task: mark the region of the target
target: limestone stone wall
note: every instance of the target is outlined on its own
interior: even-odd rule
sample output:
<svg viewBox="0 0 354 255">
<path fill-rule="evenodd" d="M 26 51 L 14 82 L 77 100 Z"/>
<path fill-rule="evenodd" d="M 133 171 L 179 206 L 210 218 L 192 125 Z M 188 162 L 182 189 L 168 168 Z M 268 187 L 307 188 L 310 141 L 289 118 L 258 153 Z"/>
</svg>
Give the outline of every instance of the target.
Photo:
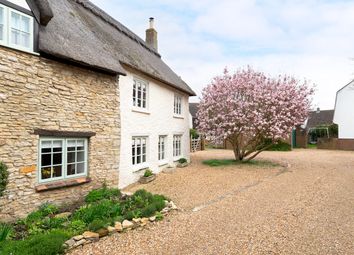
<svg viewBox="0 0 354 255">
<path fill-rule="evenodd" d="M 5 48 L 0 45 L 0 160 L 6 163 L 10 173 L 8 186 L 5 195 L 0 198 L 0 220 L 6 220 L 24 216 L 41 204 L 48 201 L 58 203 L 69 202 L 80 198 L 93 188 L 99 186 L 105 181 L 112 186 L 118 186 L 119 149 L 120 145 L 120 122 L 118 81 L 117 77 L 62 63 L 37 56 Z M 88 167 L 89 171 L 88 176 L 92 179 L 90 183 L 43 192 L 36 192 L 35 188 L 38 184 L 37 177 L 37 165 L 39 136 L 34 134 L 34 129 L 43 129 L 65 131 L 78 131 L 93 132 L 97 134 L 89 139 Z"/>
</svg>

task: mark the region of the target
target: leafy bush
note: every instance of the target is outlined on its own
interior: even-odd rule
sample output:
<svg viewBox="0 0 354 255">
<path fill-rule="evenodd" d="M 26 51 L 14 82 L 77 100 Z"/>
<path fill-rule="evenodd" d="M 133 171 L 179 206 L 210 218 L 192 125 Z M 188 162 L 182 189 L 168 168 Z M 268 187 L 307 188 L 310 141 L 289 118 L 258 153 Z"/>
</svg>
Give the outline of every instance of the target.
<svg viewBox="0 0 354 255">
<path fill-rule="evenodd" d="M 7 166 L 1 161 L 0 162 L 0 197 L 3 196 L 5 190 L 8 183 L 8 178 L 9 174 Z"/>
<path fill-rule="evenodd" d="M 88 229 L 91 231 L 95 232 L 102 228 L 103 228 L 107 225 L 105 221 L 98 219 L 93 220 L 88 226 Z"/>
<path fill-rule="evenodd" d="M 4 241 L 8 238 L 12 231 L 12 226 L 8 224 L 4 223 L 0 223 L 0 242 Z"/>
<path fill-rule="evenodd" d="M 53 215 L 59 211 L 58 207 L 56 205 L 48 203 L 45 203 L 41 205 L 38 210 L 31 213 L 26 217 L 25 224 L 28 225 L 40 221 L 47 216 L 52 215 Z"/>
<path fill-rule="evenodd" d="M 187 159 L 183 158 L 181 158 L 177 161 L 181 164 L 183 164 L 187 162 Z"/>
<path fill-rule="evenodd" d="M 156 211 L 160 211 L 165 207 L 165 203 L 166 197 L 159 195 L 154 195 L 147 191 L 143 189 L 137 191 L 123 203 L 122 211 L 124 218 L 129 219 L 140 217 L 148 217 L 153 215 Z"/>
<path fill-rule="evenodd" d="M 191 135 L 192 139 L 196 139 L 199 138 L 199 134 L 196 129 L 190 129 L 190 137 Z"/>
<path fill-rule="evenodd" d="M 267 149 L 269 151 L 291 151 L 291 145 L 287 142 L 283 140 L 276 141 L 273 145 L 271 139 L 265 139 L 264 144 L 265 142 L 266 146 L 270 145 L 272 146 Z"/>
<path fill-rule="evenodd" d="M 74 235 L 79 234 L 85 231 L 86 229 L 86 225 L 87 227 L 86 223 L 81 220 L 73 220 L 73 222 L 72 220 L 68 226 L 69 230 L 69 231 L 73 233 Z"/>
<path fill-rule="evenodd" d="M 162 213 L 161 212 L 157 212 L 155 216 L 156 216 L 156 220 L 159 221 L 163 219 L 164 217 Z"/>
<path fill-rule="evenodd" d="M 149 177 L 153 175 L 153 173 L 150 169 L 146 169 L 144 173 L 144 177 Z"/>
<path fill-rule="evenodd" d="M 0 254 L 25 255 L 50 255 L 63 254 L 64 252 L 63 245 L 66 240 L 70 238 L 70 236 L 68 233 L 61 231 L 51 231 L 50 233 L 42 234 L 37 235 L 25 240 L 19 241 L 7 241 L 1 244 L 0 245 Z"/>
<path fill-rule="evenodd" d="M 121 193 L 119 189 L 113 188 L 108 188 L 104 185 L 102 188 L 93 190 L 89 192 L 89 193 L 85 198 L 85 202 L 90 203 L 100 201 L 104 199 L 112 199 L 114 198 L 119 199 L 121 195 Z"/>
<path fill-rule="evenodd" d="M 73 220 L 81 220 L 87 224 L 91 223 L 92 222 L 96 219 L 108 220 L 117 216 L 121 215 L 121 204 L 114 201 L 108 200 L 103 200 L 93 204 L 89 204 L 81 207 L 73 214 Z"/>
</svg>

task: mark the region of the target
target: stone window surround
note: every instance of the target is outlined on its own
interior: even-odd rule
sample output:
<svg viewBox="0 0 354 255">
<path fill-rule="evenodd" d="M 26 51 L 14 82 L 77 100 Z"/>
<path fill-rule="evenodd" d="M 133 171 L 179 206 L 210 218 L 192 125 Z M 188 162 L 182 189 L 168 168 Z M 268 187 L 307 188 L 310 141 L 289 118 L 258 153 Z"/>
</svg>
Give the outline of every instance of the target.
<svg viewBox="0 0 354 255">
<path fill-rule="evenodd" d="M 39 184 L 35 186 L 36 193 L 37 192 L 43 192 L 52 190 L 57 189 L 71 187 L 85 184 L 91 182 L 92 180 L 90 177 L 86 176 L 82 177 L 78 177 L 69 179 L 63 179 L 61 180 L 44 183 Z M 67 137 L 84 138 L 89 138 L 95 136 L 96 134 L 95 132 L 79 131 L 64 131 L 56 130 L 38 129 L 34 129 L 34 130 L 33 134 L 41 136 Z"/>
</svg>

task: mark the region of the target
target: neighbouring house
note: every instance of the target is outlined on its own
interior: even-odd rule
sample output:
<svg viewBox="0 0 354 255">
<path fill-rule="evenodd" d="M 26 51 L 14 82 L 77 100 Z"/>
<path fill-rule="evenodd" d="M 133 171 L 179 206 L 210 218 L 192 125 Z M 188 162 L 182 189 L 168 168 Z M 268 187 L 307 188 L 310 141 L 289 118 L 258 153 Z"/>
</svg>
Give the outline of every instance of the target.
<svg viewBox="0 0 354 255">
<path fill-rule="evenodd" d="M 342 88 L 337 91 L 335 104 L 335 108 L 333 122 L 338 125 L 338 139 L 334 139 L 331 141 L 332 145 L 331 148 L 337 149 L 350 150 L 354 150 L 354 111 L 353 113 L 354 105 L 354 80 L 353 80 Z"/>
<path fill-rule="evenodd" d="M 306 148 L 308 144 L 316 144 L 318 139 L 323 137 L 328 138 L 332 135 L 330 131 L 330 127 L 333 123 L 333 118 L 334 110 L 321 110 L 318 108 L 314 111 L 310 111 L 309 116 L 302 125 L 297 127 L 294 129 L 292 143 L 293 147 Z"/>
<path fill-rule="evenodd" d="M 189 103 L 190 120 L 190 128 L 197 129 L 197 115 L 199 103 Z"/>
<path fill-rule="evenodd" d="M 21 7 L 10 1 L 0 0 L 0 160 L 6 164 L 10 173 L 9 182 L 4 196 L 0 198 L 0 218 L 4 220 L 23 216 L 44 202 L 64 203 L 80 198 L 93 188 L 101 186 L 104 181 L 110 186 L 125 186 L 137 180 L 142 170 L 148 167 L 157 173 L 165 165 L 171 164 L 180 157 L 189 158 L 189 138 L 188 97 L 195 94 L 162 60 L 157 50 L 157 34 L 151 23 L 146 42 L 90 2 L 82 0 L 27 0 L 28 6 Z"/>
</svg>

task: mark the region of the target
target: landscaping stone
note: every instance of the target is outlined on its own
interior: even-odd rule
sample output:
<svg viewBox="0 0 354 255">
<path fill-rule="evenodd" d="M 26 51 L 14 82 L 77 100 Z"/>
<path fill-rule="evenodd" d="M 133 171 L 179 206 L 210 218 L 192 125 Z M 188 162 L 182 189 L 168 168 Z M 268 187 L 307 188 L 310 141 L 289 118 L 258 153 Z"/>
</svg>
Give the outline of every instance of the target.
<svg viewBox="0 0 354 255">
<path fill-rule="evenodd" d="M 97 232 L 100 238 L 108 235 L 109 232 L 108 229 L 104 228 L 100 229 L 97 231 Z"/>
<path fill-rule="evenodd" d="M 123 228 L 124 229 L 128 229 L 133 227 L 134 226 L 134 222 L 133 224 L 132 222 L 128 220 L 124 220 L 122 224 Z"/>
<path fill-rule="evenodd" d="M 110 234 L 117 232 L 117 229 L 115 227 L 109 226 L 108 225 L 107 229 Z"/>
<path fill-rule="evenodd" d="M 172 201 L 169 202 L 169 207 L 173 210 L 177 210 L 178 209 L 174 202 Z"/>
<path fill-rule="evenodd" d="M 123 227 L 121 222 L 115 222 L 115 229 L 119 232 L 123 231 Z"/>
<path fill-rule="evenodd" d="M 94 232 L 87 231 L 83 233 L 83 237 L 88 240 L 95 241 L 97 241 L 99 238 L 99 234 Z"/>
<path fill-rule="evenodd" d="M 86 242 L 86 240 L 84 239 L 77 241 L 73 247 L 73 248 L 77 247 L 81 245 L 84 245 Z"/>
<path fill-rule="evenodd" d="M 149 216 L 149 221 L 152 222 L 156 221 L 156 216 L 151 216 L 150 218 Z"/>
<path fill-rule="evenodd" d="M 72 213 L 70 212 L 64 212 L 59 214 L 58 214 L 53 217 L 60 219 L 63 218 L 69 218 L 67 217 L 71 216 Z"/>
<path fill-rule="evenodd" d="M 71 248 L 75 245 L 75 240 L 72 238 L 68 240 L 65 242 L 65 244 L 69 250 Z"/>
<path fill-rule="evenodd" d="M 141 219 L 142 218 L 133 218 L 132 221 L 137 224 L 140 223 Z"/>
<path fill-rule="evenodd" d="M 76 235 L 78 236 L 74 236 L 72 239 L 76 240 L 74 241 L 79 241 L 83 239 L 85 237 L 82 235 Z"/>
<path fill-rule="evenodd" d="M 142 224 L 147 224 L 149 222 L 149 218 L 142 218 L 141 221 Z"/>
</svg>

